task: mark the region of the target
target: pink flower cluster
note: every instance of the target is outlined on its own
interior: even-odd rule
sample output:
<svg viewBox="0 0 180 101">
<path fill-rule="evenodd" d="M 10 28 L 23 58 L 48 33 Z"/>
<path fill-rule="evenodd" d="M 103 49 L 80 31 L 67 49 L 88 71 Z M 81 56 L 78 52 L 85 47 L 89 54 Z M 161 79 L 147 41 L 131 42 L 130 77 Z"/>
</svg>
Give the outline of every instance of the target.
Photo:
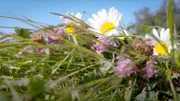
<svg viewBox="0 0 180 101">
<path fill-rule="evenodd" d="M 33 41 L 42 42 L 44 41 L 42 40 L 48 41 L 46 42 L 51 43 L 59 41 L 57 37 L 55 36 L 64 36 L 65 35 L 64 28 L 62 27 L 57 27 L 53 29 L 53 34 L 49 34 L 40 32 L 33 33 L 31 36 L 31 38 Z M 29 46 L 24 47 L 20 52 L 17 53 L 20 55 L 24 53 L 25 52 L 36 52 L 41 54 L 45 54 L 46 53 L 45 49 L 41 48 L 43 49 L 34 48 Z M 48 53 L 49 55 L 49 52 Z"/>
<path fill-rule="evenodd" d="M 65 32 L 64 33 L 64 28 L 62 27 L 57 27 L 53 29 L 53 31 L 54 35 L 52 34 L 53 35 L 49 34 L 45 34 L 45 35 L 47 38 L 49 43 L 54 42 L 58 40 L 58 38 L 54 36 L 56 36 L 64 36 Z"/>
<path fill-rule="evenodd" d="M 155 75 L 156 71 L 152 68 L 154 65 L 154 61 L 152 60 L 150 60 L 146 62 L 145 69 L 143 75 L 144 78 L 150 78 Z"/>
<path fill-rule="evenodd" d="M 111 46 L 110 45 L 115 48 L 119 47 L 118 46 L 116 43 L 111 40 L 110 40 L 108 36 L 104 36 L 102 35 L 97 38 L 97 39 L 99 42 L 96 41 L 91 47 L 93 50 L 100 54 L 107 51 L 107 49 L 108 51 L 107 46 Z"/>
<path fill-rule="evenodd" d="M 125 58 L 125 59 L 118 56 L 117 58 L 118 60 L 116 64 L 116 66 L 114 70 L 119 74 L 119 76 L 124 78 L 127 77 L 131 76 L 131 75 L 136 73 L 136 69 L 140 69 L 141 68 L 136 68 L 137 66 L 133 61 L 127 58 Z M 142 68 L 142 73 L 140 73 L 143 77 L 148 79 L 154 76 L 156 73 L 155 69 L 153 68 L 154 64 L 154 60 L 152 59 L 148 61 L 147 61 L 145 65 L 146 66 Z"/>
<path fill-rule="evenodd" d="M 116 65 L 115 70 L 118 74 L 119 72 L 119 76 L 122 77 L 128 77 L 132 75 L 133 74 L 135 74 L 135 66 L 132 60 L 128 59 L 123 59 L 119 58 L 117 62 L 117 67 Z"/>
<path fill-rule="evenodd" d="M 107 51 L 107 47 L 105 45 L 109 45 L 110 44 L 110 41 L 109 38 L 107 36 L 100 36 L 100 37 L 99 36 L 97 40 L 101 42 L 97 42 L 96 43 L 92 45 L 92 47 L 91 47 L 93 50 L 96 51 L 97 53 L 102 53 Z M 102 42 L 102 43 L 99 43 Z M 103 43 L 103 44 L 102 44 Z"/>
</svg>

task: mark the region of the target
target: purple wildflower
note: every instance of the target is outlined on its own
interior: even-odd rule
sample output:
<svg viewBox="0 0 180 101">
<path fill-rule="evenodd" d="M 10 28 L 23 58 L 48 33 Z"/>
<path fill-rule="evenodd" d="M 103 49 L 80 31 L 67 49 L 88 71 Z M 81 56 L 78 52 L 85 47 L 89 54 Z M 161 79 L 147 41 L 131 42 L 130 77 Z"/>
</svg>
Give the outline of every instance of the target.
<svg viewBox="0 0 180 101">
<path fill-rule="evenodd" d="M 58 40 L 59 39 L 54 36 L 49 34 L 47 36 L 48 42 L 53 42 Z"/>
<path fill-rule="evenodd" d="M 117 66 L 115 67 L 115 71 L 119 73 L 120 75 L 120 77 L 126 77 L 130 76 L 130 75 L 135 73 L 135 66 L 133 66 L 134 64 L 132 60 L 128 59 L 119 59 L 117 63 Z"/>
<path fill-rule="evenodd" d="M 153 60 L 150 60 L 146 62 L 145 68 L 143 76 L 145 78 L 150 78 L 155 75 L 156 71 L 152 68 L 154 65 L 154 64 Z"/>
<path fill-rule="evenodd" d="M 62 36 L 65 34 L 64 29 L 63 27 L 55 27 L 57 28 L 53 28 L 53 32 L 57 35 Z"/>
<path fill-rule="evenodd" d="M 51 43 L 52 42 L 57 42 L 58 40 L 58 36 L 63 36 L 65 33 L 63 28 L 61 27 L 57 27 L 53 29 L 53 34 L 50 34 L 44 33 L 44 36 L 42 36 L 48 40 L 46 41 Z"/>
<path fill-rule="evenodd" d="M 97 53 L 103 53 L 103 52 L 107 51 L 107 47 L 105 45 L 109 45 L 110 44 L 110 41 L 107 36 L 100 36 L 97 40 L 99 40 L 100 42 L 96 42 L 95 44 L 92 45 L 92 47 L 91 47 L 93 50 L 95 50 Z M 100 42 L 102 42 L 101 44 Z M 103 44 L 102 44 L 103 43 Z"/>
<path fill-rule="evenodd" d="M 155 70 L 154 70 L 151 68 L 147 68 L 144 72 L 144 76 L 143 74 L 144 78 L 150 78 L 155 74 Z"/>
<path fill-rule="evenodd" d="M 50 42 L 55 42 L 59 39 L 57 37 L 52 34 L 49 34 L 45 33 L 43 37 L 44 37 L 47 42 L 52 43 Z"/>
<path fill-rule="evenodd" d="M 20 55 L 24 53 L 25 51 L 30 52 L 32 52 L 32 47 L 28 46 L 24 47 L 20 52 L 17 53 Z"/>
<path fill-rule="evenodd" d="M 36 49 L 36 52 L 42 54 L 46 53 L 45 52 L 45 49 Z"/>
<path fill-rule="evenodd" d="M 120 46 L 118 44 L 114 42 L 113 44 L 112 42 L 112 44 L 114 48 L 118 48 Z"/>
</svg>

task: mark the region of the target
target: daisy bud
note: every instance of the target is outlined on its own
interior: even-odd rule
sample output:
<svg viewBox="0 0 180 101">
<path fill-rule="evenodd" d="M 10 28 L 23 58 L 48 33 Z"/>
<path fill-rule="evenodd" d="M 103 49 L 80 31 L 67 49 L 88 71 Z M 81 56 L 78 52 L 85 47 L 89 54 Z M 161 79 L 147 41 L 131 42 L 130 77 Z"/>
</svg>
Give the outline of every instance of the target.
<svg viewBox="0 0 180 101">
<path fill-rule="evenodd" d="M 132 42 L 132 46 L 136 52 L 142 54 L 142 55 L 151 56 L 153 53 L 153 46 L 151 44 L 151 40 L 147 39 L 143 40 L 144 39 L 136 39 Z"/>
<path fill-rule="evenodd" d="M 32 40 L 35 41 L 39 42 L 43 42 L 44 38 L 43 40 L 43 33 L 40 32 L 36 32 L 30 35 Z"/>
</svg>

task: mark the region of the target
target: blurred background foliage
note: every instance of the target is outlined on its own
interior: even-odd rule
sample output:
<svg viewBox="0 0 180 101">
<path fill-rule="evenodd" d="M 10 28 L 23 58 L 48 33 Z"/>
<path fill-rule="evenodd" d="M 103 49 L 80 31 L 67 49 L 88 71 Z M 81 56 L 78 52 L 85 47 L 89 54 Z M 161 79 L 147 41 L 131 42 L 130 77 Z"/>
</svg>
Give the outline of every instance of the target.
<svg viewBox="0 0 180 101">
<path fill-rule="evenodd" d="M 135 21 L 136 20 L 134 24 L 135 26 L 134 30 L 140 34 L 144 34 L 149 33 L 149 30 L 145 27 L 149 26 L 153 27 L 156 26 L 160 26 L 166 28 L 167 28 L 167 16 L 166 9 L 167 11 L 166 7 L 167 9 L 168 0 L 162 0 L 162 4 L 160 5 L 159 10 L 158 8 L 155 12 L 151 12 L 151 10 L 150 9 L 146 7 L 141 9 L 138 11 L 134 13 L 135 17 Z M 174 26 L 176 31 L 175 34 L 180 34 L 180 0 L 174 0 L 174 4 L 173 8 L 174 14 Z"/>
</svg>

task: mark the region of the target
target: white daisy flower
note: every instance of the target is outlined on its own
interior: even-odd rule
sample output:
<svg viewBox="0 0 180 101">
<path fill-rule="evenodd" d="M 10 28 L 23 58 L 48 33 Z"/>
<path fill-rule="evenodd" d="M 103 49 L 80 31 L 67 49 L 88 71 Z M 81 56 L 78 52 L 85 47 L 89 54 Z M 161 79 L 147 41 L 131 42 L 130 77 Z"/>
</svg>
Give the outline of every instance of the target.
<svg viewBox="0 0 180 101">
<path fill-rule="evenodd" d="M 170 32 L 169 31 L 171 30 L 167 29 L 165 30 L 163 27 L 160 32 L 160 34 L 157 33 L 159 32 L 155 29 L 154 28 L 152 32 L 153 32 L 154 37 L 147 34 L 145 37 L 148 39 L 151 39 L 152 44 L 154 47 L 154 55 L 165 55 L 171 51 L 172 47 L 170 39 Z"/>
<path fill-rule="evenodd" d="M 102 11 L 99 11 L 98 10 L 97 15 L 96 14 L 92 14 L 92 18 L 89 18 L 87 22 L 93 29 L 92 30 L 98 33 L 102 34 L 106 36 L 117 35 L 118 33 L 117 26 L 118 28 L 122 15 L 119 11 L 118 13 L 118 10 L 113 7 L 111 7 L 108 12 L 108 14 L 105 9 L 102 9 Z"/>
<path fill-rule="evenodd" d="M 74 21 L 70 21 L 72 20 L 66 18 L 62 16 L 60 16 L 60 17 L 62 21 L 62 23 L 67 24 L 69 25 L 65 27 L 65 32 L 70 33 L 74 33 L 75 32 L 74 27 L 76 25 Z M 81 13 L 77 13 L 75 16 L 76 18 L 81 19 L 82 15 Z M 67 13 L 66 15 L 75 15 L 73 13 L 69 14 L 71 13 Z"/>
</svg>

